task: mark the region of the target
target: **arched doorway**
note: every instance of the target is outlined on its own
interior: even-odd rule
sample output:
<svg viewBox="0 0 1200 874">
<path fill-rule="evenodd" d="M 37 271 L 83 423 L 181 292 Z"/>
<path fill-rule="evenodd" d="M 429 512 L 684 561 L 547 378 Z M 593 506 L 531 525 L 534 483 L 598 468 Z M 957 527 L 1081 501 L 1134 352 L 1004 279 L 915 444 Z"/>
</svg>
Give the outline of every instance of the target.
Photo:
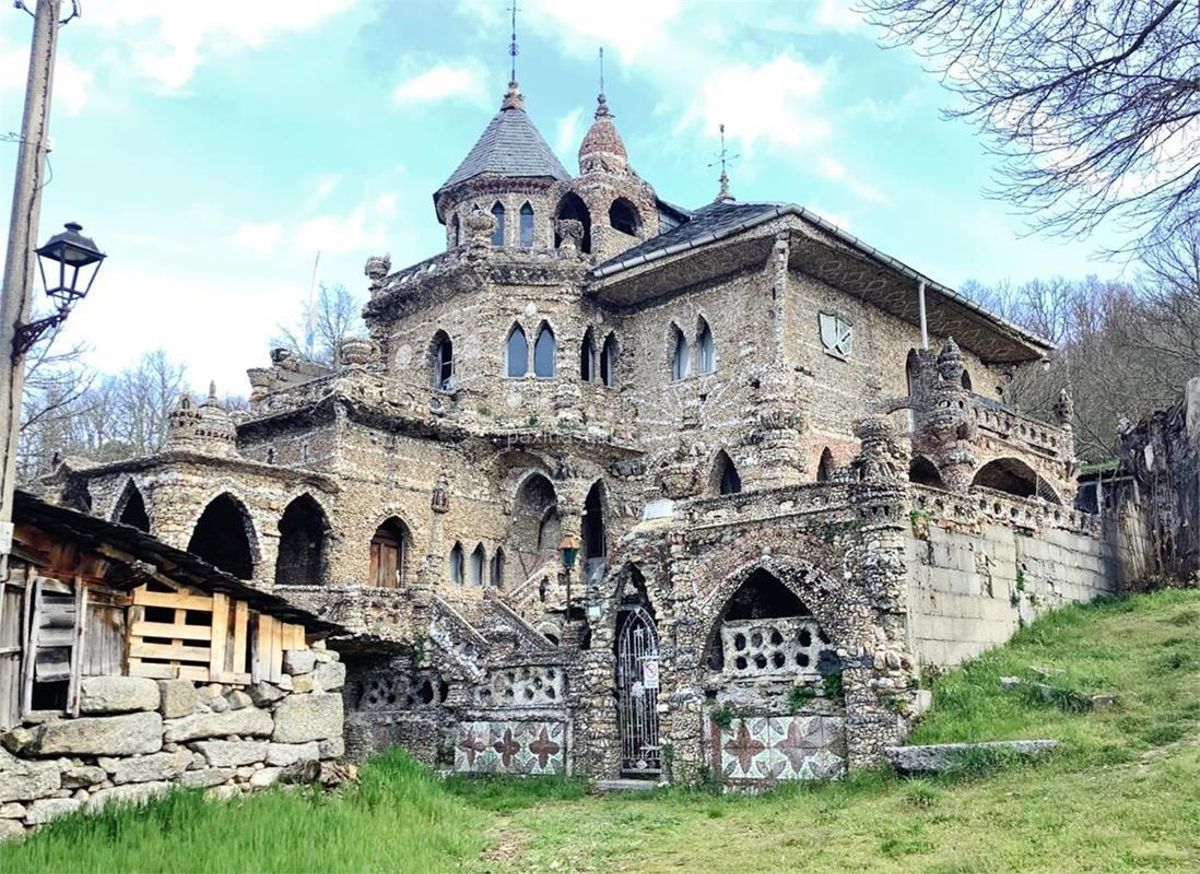
<svg viewBox="0 0 1200 874">
<path fill-rule="evenodd" d="M 520 576 L 517 582 L 524 579 L 540 565 L 556 559 L 559 542 L 561 538 L 561 526 L 556 492 L 552 483 L 543 473 L 535 472 L 524 479 L 516 493 L 509 532 L 508 545 L 518 564 Z"/>
<path fill-rule="evenodd" d="M 278 554 L 275 567 L 275 585 L 318 585 L 323 579 L 329 523 L 323 510 L 310 495 L 305 494 L 298 497 L 287 506 L 278 525 L 280 534 Z"/>
<path fill-rule="evenodd" d="M 614 648 L 616 659 L 617 723 L 621 745 L 620 772 L 623 776 L 652 776 L 661 773 L 662 765 L 658 710 L 659 676 L 659 653 L 656 621 L 638 574 L 634 569 L 635 594 L 624 598 L 617 612 Z"/>
<path fill-rule="evenodd" d="M 253 576 L 254 552 L 251 545 L 252 525 L 248 514 L 243 505 L 229 493 L 223 493 L 209 503 L 198 520 L 188 544 L 188 551 L 206 560 L 218 568 L 241 579 L 248 580 Z"/>
<path fill-rule="evenodd" d="M 403 586 L 410 540 L 407 527 L 399 518 L 391 517 L 378 526 L 370 544 L 370 562 L 368 578 L 368 585 L 386 588 L 395 588 Z"/>
<path fill-rule="evenodd" d="M 584 557 L 590 570 L 592 563 L 598 561 L 602 563 L 606 554 L 606 538 L 603 511 L 603 483 L 597 480 L 590 489 L 585 500 L 582 526 Z"/>
<path fill-rule="evenodd" d="M 143 496 L 131 479 L 126 485 L 118 505 L 120 509 L 117 515 L 116 521 L 121 524 L 129 525 L 145 532 L 150 533 L 150 522 Z"/>
</svg>

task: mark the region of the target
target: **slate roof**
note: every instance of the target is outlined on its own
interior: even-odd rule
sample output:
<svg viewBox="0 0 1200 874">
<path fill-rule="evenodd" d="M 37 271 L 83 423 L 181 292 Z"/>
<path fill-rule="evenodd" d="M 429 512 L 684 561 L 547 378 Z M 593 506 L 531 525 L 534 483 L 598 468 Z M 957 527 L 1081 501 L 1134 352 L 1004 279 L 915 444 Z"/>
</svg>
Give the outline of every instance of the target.
<svg viewBox="0 0 1200 874">
<path fill-rule="evenodd" d="M 718 235 L 735 229 L 742 223 L 755 218 L 774 214 L 781 204 L 773 203 L 742 203 L 727 201 L 711 203 L 687 214 L 684 222 L 668 232 L 650 238 L 638 245 L 597 266 L 592 273 L 596 276 L 603 276 L 615 271 L 614 267 L 668 248 L 685 247 L 711 235 Z"/>
<path fill-rule="evenodd" d="M 570 179 L 570 175 L 560 162 L 524 110 L 516 107 L 506 107 L 496 114 L 467 156 L 441 187 L 438 193 L 454 185 L 483 174 L 492 174 L 511 177 L 548 177 L 558 180 Z"/>
</svg>

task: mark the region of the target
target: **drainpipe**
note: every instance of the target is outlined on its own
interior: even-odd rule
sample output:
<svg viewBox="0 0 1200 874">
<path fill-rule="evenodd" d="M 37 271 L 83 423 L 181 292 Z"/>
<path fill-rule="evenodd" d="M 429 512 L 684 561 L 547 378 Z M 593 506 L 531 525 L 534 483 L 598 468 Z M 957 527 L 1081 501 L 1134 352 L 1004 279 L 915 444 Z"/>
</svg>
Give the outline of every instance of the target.
<svg viewBox="0 0 1200 874">
<path fill-rule="evenodd" d="M 921 336 L 922 348 L 927 351 L 929 347 L 928 334 L 928 329 L 926 313 L 926 299 L 925 297 L 926 285 L 925 279 L 921 279 L 918 283 L 918 292 L 919 314 Z"/>
</svg>

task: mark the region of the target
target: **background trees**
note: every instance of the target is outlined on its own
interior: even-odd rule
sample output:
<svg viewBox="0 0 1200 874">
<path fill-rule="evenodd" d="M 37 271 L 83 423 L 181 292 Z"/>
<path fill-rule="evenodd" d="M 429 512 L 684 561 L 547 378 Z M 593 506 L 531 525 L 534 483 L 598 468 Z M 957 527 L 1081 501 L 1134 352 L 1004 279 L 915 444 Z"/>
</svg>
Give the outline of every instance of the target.
<svg viewBox="0 0 1200 874">
<path fill-rule="evenodd" d="M 337 367 L 339 347 L 343 339 L 364 333 L 361 315 L 362 305 L 340 282 L 328 286 L 322 281 L 316 301 L 302 304 L 299 318 L 289 326 L 280 326 L 280 333 L 274 343 L 311 361 L 331 367 Z"/>
</svg>

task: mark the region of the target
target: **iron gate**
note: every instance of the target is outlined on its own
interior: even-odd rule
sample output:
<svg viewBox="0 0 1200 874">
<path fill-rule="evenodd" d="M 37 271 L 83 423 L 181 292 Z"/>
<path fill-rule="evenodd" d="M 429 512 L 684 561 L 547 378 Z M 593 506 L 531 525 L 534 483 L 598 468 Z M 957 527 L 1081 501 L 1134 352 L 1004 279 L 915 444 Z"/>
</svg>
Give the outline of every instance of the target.
<svg viewBox="0 0 1200 874">
<path fill-rule="evenodd" d="M 661 748 L 659 743 L 658 704 L 659 677 L 658 640 L 653 617 L 640 606 L 621 611 L 619 618 L 619 631 L 617 639 L 616 666 L 618 726 L 621 743 L 621 774 L 626 775 L 645 775 L 661 773 Z"/>
</svg>

